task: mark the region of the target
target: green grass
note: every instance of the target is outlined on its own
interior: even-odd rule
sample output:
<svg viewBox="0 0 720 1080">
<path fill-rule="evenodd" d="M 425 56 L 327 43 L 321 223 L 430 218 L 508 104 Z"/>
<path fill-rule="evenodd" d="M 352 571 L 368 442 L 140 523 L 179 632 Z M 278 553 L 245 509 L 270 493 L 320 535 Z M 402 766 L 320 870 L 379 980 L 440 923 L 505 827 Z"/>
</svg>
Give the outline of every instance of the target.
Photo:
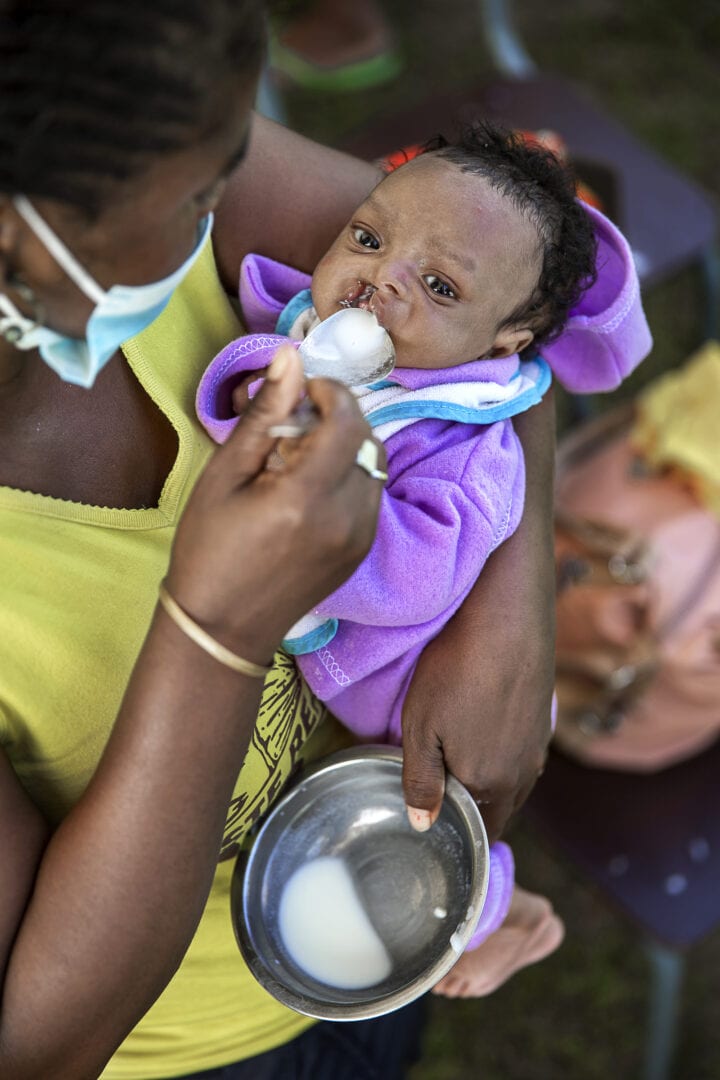
<svg viewBox="0 0 720 1080">
<path fill-rule="evenodd" d="M 524 821 L 514 827 L 512 839 L 522 884 L 549 895 L 568 926 L 563 949 L 544 964 L 526 970 L 490 998 L 465 1002 L 433 1000 L 423 1062 L 412 1071 L 413 1080 L 637 1080 L 641 1077 L 649 974 L 637 935 L 556 854 L 544 848 Z M 526 45 L 540 67 L 578 80 L 608 111 L 720 201 L 720 6 L 716 0 L 544 0 L 518 0 L 514 11 Z M 489 68 L 475 0 L 446 0 L 411 4 L 387 0 L 386 6 L 407 61 L 404 76 L 391 88 L 327 99 L 295 91 L 288 100 L 289 121 L 298 129 L 330 144 L 389 109 L 399 109 L 433 94 L 477 82 Z M 720 1076 L 720 1030 L 716 1017 L 720 988 L 720 931 L 689 953 L 675 1080 L 718 1080 Z M 652 357 L 618 394 L 627 397 L 656 373 L 677 365 L 703 340 L 703 308 L 698 273 L 689 269 L 644 297 L 655 342 Z"/>
</svg>

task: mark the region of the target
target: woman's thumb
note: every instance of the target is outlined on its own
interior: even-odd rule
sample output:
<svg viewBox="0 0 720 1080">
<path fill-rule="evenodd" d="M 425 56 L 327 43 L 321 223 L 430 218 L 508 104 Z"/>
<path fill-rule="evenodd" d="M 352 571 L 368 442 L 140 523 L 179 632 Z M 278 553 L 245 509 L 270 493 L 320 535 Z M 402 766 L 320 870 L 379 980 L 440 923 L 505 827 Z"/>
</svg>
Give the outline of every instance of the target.
<svg viewBox="0 0 720 1080">
<path fill-rule="evenodd" d="M 441 809 L 445 786 L 445 766 L 441 745 L 421 747 L 411 739 L 404 744 L 403 757 L 403 788 L 410 824 L 417 831 L 427 831 L 437 818 Z"/>
<path fill-rule="evenodd" d="M 277 351 L 267 371 L 263 385 L 221 451 L 227 457 L 234 459 L 236 478 L 242 481 L 260 472 L 265 465 L 268 456 L 278 439 L 270 433 L 270 429 L 286 421 L 300 400 L 304 384 L 304 376 L 301 359 L 296 349 L 291 345 L 283 345 Z"/>
</svg>

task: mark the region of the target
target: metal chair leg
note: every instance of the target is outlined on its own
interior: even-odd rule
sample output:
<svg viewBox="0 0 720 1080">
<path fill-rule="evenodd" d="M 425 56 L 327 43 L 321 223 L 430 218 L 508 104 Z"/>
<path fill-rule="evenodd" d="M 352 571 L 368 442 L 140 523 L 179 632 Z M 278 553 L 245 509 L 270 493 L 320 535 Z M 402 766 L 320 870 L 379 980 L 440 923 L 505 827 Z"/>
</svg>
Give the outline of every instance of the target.
<svg viewBox="0 0 720 1080">
<path fill-rule="evenodd" d="M 684 955 L 647 939 L 645 946 L 651 968 L 651 986 L 644 1076 L 646 1080 L 669 1080 L 673 1054 L 676 1040 L 681 986 L 685 964 Z"/>
</svg>

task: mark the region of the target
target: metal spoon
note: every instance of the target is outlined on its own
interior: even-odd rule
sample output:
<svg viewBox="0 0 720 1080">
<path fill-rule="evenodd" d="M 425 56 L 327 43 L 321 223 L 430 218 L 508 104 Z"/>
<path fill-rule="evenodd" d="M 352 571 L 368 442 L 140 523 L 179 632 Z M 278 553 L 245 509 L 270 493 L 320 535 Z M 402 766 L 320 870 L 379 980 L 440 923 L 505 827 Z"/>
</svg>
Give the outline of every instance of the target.
<svg viewBox="0 0 720 1080">
<path fill-rule="evenodd" d="M 319 323 L 298 347 L 307 378 L 322 377 L 334 378 L 348 386 L 368 385 L 389 375 L 395 366 L 395 350 L 389 334 L 379 324 L 373 312 L 364 309 L 344 308 Z M 297 437 L 305 434 L 313 424 L 314 412 L 309 402 L 300 406 L 287 423 L 271 427 L 267 433 L 273 437 Z"/>
<path fill-rule="evenodd" d="M 299 346 L 305 372 L 308 377 L 328 377 L 337 379 L 349 386 L 367 385 L 387 376 L 394 369 L 395 353 L 392 341 L 386 330 L 380 326 L 374 313 L 366 309 L 344 308 L 319 323 Z"/>
</svg>

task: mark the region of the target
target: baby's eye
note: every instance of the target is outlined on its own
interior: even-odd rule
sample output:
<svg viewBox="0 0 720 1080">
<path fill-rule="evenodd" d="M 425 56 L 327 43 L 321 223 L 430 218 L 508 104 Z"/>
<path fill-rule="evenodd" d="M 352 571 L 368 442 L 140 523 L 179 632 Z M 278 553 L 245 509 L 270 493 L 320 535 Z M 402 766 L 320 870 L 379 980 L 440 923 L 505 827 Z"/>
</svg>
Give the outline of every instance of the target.
<svg viewBox="0 0 720 1080">
<path fill-rule="evenodd" d="M 438 295 L 443 297 L 455 299 L 456 295 L 454 291 L 446 282 L 434 275 L 430 274 L 424 276 L 424 281 L 431 290 Z"/>
<path fill-rule="evenodd" d="M 353 228 L 353 236 L 356 242 L 365 247 L 377 250 L 379 247 L 379 242 L 376 237 L 365 229 L 360 227 Z"/>
</svg>

